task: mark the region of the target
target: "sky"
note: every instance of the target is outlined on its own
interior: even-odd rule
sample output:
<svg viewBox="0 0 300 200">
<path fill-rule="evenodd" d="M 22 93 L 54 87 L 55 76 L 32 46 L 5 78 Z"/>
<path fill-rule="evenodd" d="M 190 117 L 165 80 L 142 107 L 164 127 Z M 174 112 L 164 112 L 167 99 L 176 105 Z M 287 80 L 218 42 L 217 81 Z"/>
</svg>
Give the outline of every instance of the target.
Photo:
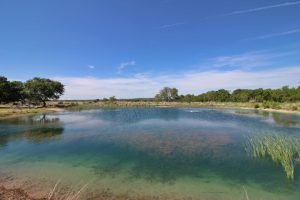
<svg viewBox="0 0 300 200">
<path fill-rule="evenodd" d="M 278 88 L 285 85 L 293 87 L 300 85 L 300 0 L 251 0 L 246 1 L 234 0 L 89 0 L 0 0 L 0 74 L 11 80 L 25 81 L 34 77 L 43 77 L 61 81 L 67 89 L 61 99 L 93 99 L 114 96 L 121 98 L 153 97 L 163 86 L 177 87 L 180 94 L 199 93 L 222 88 L 232 90 L 239 88 Z"/>
</svg>

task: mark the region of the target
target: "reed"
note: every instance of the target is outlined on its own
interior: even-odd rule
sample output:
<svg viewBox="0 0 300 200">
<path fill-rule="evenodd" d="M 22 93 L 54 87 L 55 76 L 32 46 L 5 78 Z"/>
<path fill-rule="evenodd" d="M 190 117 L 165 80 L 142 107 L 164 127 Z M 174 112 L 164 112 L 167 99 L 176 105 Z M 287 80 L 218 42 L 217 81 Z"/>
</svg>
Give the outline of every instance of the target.
<svg viewBox="0 0 300 200">
<path fill-rule="evenodd" d="M 294 180 L 294 159 L 299 158 L 300 156 L 300 142 L 294 138 L 289 136 L 282 136 L 277 134 L 273 135 L 269 134 L 265 134 L 263 135 L 257 135 L 248 137 L 246 146 L 246 150 L 249 155 L 255 158 L 271 158 L 275 163 L 280 164 L 283 168 L 286 175 L 289 180 Z"/>
</svg>

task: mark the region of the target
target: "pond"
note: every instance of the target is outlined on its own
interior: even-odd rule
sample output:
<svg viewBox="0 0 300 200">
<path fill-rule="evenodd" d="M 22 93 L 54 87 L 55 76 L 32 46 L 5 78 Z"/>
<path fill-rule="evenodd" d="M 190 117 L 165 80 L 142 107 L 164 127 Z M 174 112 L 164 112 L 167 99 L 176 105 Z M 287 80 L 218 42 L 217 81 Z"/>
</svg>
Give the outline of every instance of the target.
<svg viewBox="0 0 300 200">
<path fill-rule="evenodd" d="M 80 199 L 127 199 L 225 199 L 262 199 L 266 200 L 283 199 L 300 200 L 300 175 L 299 164 L 294 160 L 295 171 L 293 180 L 288 179 L 282 166 L 268 158 L 255 158 L 250 156 L 245 149 L 247 139 L 253 135 L 275 134 L 291 138 L 295 141 L 300 141 L 300 116 L 288 114 L 273 113 L 250 110 L 192 108 L 127 108 L 125 109 L 98 109 L 78 111 L 69 111 L 0 120 L 0 183 L 23 188 L 33 194 L 42 196 L 50 192 L 56 184 L 55 195 L 60 196 L 74 194 L 80 196 Z"/>
</svg>

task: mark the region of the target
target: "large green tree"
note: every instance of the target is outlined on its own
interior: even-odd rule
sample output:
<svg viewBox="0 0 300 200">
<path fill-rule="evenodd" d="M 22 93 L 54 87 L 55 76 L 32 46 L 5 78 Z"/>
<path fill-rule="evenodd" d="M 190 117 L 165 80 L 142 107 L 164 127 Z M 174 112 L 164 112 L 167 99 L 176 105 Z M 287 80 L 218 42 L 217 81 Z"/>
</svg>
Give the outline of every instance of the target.
<svg viewBox="0 0 300 200">
<path fill-rule="evenodd" d="M 9 82 L 6 77 L 2 76 L 0 76 L 0 103 L 4 103 L 8 102 L 9 93 L 9 89 L 10 85 Z"/>
<path fill-rule="evenodd" d="M 178 99 L 179 98 L 178 94 L 178 90 L 175 88 L 165 87 L 154 97 L 157 99 L 163 101 L 174 101 Z"/>
<path fill-rule="evenodd" d="M 8 101 L 10 102 L 23 101 L 26 97 L 24 89 L 24 84 L 22 82 L 18 81 L 11 81 L 9 85 L 9 90 Z"/>
<path fill-rule="evenodd" d="M 48 79 L 44 78 L 39 78 L 37 77 L 27 81 L 25 84 L 25 88 L 26 94 L 30 100 L 33 100 L 42 102 L 44 107 L 46 106 L 46 101 L 58 99 L 64 92 L 64 86 L 62 83 Z"/>
</svg>

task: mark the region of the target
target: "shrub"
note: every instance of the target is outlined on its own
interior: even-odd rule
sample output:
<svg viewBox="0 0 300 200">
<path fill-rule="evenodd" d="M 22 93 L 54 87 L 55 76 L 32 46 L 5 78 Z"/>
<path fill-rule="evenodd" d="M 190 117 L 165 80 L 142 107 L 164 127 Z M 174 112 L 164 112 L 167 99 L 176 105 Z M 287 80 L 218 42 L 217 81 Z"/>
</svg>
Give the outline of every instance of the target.
<svg viewBox="0 0 300 200">
<path fill-rule="evenodd" d="M 262 105 L 264 109 L 270 108 L 271 107 L 269 102 L 263 102 L 263 105 Z"/>
<path fill-rule="evenodd" d="M 294 111 L 298 110 L 297 106 L 292 106 L 292 110 Z"/>
<path fill-rule="evenodd" d="M 260 108 L 260 105 L 259 104 L 255 104 L 254 107 L 255 109 Z"/>
<path fill-rule="evenodd" d="M 69 105 L 73 106 L 77 106 L 80 105 L 76 102 L 77 103 L 73 102 Z"/>
<path fill-rule="evenodd" d="M 271 108 L 273 109 L 277 109 L 275 110 L 281 109 L 280 105 L 278 103 L 274 102 L 271 104 Z"/>
</svg>

